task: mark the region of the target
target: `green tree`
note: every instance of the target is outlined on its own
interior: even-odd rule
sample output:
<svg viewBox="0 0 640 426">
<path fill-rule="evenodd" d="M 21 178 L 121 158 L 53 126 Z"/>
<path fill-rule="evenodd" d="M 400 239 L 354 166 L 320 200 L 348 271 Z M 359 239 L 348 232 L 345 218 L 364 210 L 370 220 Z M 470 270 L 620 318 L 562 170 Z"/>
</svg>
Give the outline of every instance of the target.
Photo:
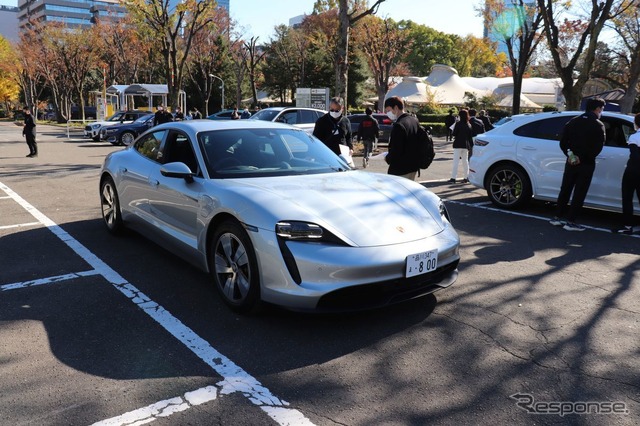
<svg viewBox="0 0 640 426">
<path fill-rule="evenodd" d="M 425 76 L 429 74 L 433 65 L 438 64 L 453 65 L 451 58 L 454 56 L 454 50 L 456 46 L 456 38 L 450 34 L 443 33 L 427 26 L 410 21 L 403 20 L 399 22 L 399 28 L 406 33 L 406 38 L 412 41 L 410 49 L 404 49 L 402 60 L 407 63 L 412 75 L 419 76 Z"/>
</svg>

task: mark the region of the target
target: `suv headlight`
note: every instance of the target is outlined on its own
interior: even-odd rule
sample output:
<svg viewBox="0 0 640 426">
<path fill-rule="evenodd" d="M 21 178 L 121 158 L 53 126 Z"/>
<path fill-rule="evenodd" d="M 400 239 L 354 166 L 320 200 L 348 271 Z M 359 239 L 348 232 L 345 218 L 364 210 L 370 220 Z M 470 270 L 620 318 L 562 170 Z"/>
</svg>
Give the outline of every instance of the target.
<svg viewBox="0 0 640 426">
<path fill-rule="evenodd" d="M 96 129 L 100 128 L 102 126 L 99 124 L 93 124 L 92 123 L 91 128 L 95 130 Z"/>
</svg>

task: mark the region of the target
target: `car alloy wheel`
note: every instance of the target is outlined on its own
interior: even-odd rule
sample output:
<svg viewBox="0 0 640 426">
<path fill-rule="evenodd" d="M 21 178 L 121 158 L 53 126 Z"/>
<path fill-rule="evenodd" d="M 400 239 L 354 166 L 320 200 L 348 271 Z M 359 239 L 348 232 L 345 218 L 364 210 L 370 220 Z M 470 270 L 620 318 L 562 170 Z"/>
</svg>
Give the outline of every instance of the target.
<svg viewBox="0 0 640 426">
<path fill-rule="evenodd" d="M 132 144 L 135 139 L 135 135 L 131 132 L 125 132 L 121 135 L 120 139 L 120 143 L 123 145 L 128 146 Z"/>
<path fill-rule="evenodd" d="M 532 193 L 531 185 L 527 175 L 520 167 L 509 165 L 501 165 L 494 168 L 490 171 L 487 186 L 487 193 L 492 202 L 499 207 L 509 209 L 516 209 L 525 205 L 531 197 Z"/>
<path fill-rule="evenodd" d="M 107 177 L 102 181 L 100 191 L 102 214 L 103 220 L 108 231 L 113 234 L 118 233 L 122 227 L 122 219 L 117 191 L 114 183 L 111 178 Z"/>
<path fill-rule="evenodd" d="M 257 267 L 257 259 L 251 242 L 245 230 L 239 223 L 231 221 L 225 221 L 217 227 L 212 239 L 211 252 L 211 269 L 216 287 L 226 304 L 236 311 L 243 312 L 255 311 L 259 304 L 260 291 L 259 286 L 259 279 Z"/>
</svg>

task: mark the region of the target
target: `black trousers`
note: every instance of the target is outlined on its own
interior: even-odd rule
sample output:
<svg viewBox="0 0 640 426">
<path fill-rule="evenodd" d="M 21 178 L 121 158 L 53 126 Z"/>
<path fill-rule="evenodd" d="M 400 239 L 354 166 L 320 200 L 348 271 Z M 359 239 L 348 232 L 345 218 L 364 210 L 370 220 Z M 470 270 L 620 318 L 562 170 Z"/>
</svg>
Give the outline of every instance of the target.
<svg viewBox="0 0 640 426">
<path fill-rule="evenodd" d="M 583 206 L 593 175 L 595 168 L 595 164 L 588 164 L 582 163 L 573 166 L 566 162 L 561 186 L 557 201 L 556 216 L 562 218 L 566 218 L 570 222 L 574 222 Z M 567 214 L 567 207 L 571 197 L 571 204 Z"/>
<path fill-rule="evenodd" d="M 25 133 L 26 141 L 30 151 L 30 154 L 37 154 L 38 152 L 35 131 L 32 132 L 28 131 Z"/>
<path fill-rule="evenodd" d="M 640 173 L 631 171 L 626 168 L 622 180 L 622 200 L 623 222 L 624 226 L 634 226 L 633 209 L 633 197 L 634 191 L 640 204 Z"/>
</svg>

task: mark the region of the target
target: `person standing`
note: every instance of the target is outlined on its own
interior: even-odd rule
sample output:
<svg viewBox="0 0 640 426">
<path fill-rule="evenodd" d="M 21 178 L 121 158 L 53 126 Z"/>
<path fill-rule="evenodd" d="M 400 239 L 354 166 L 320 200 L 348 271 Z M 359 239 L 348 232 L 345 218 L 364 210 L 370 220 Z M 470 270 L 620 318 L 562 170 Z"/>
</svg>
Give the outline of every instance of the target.
<svg viewBox="0 0 640 426">
<path fill-rule="evenodd" d="M 388 170 L 388 174 L 404 177 L 411 180 L 415 180 L 416 175 L 419 169 L 416 157 L 416 150 L 418 135 L 418 127 L 421 125 L 416 117 L 404 111 L 404 102 L 400 97 L 396 96 L 385 99 L 384 108 L 387 115 L 394 123 L 390 134 L 388 148 L 388 153 L 385 160 L 389 166 Z"/>
<path fill-rule="evenodd" d="M 363 167 L 365 168 L 368 166 L 369 158 L 373 150 L 373 146 L 377 140 L 380 129 L 378 121 L 372 116 L 373 112 L 371 108 L 366 108 L 365 112 L 366 114 L 358 128 L 357 135 L 357 141 L 363 141 L 364 148 L 363 161 Z"/>
<path fill-rule="evenodd" d="M 182 111 L 180 107 L 177 107 L 176 110 L 174 118 L 174 121 L 184 121 L 185 119 L 184 113 Z"/>
<path fill-rule="evenodd" d="M 634 226 L 634 218 L 633 197 L 635 193 L 640 204 L 640 112 L 634 116 L 634 125 L 636 132 L 630 136 L 628 141 L 629 151 L 629 157 L 622 179 L 621 192 L 622 190 L 622 212 L 623 226 L 614 232 L 626 234 L 631 234 L 635 232 L 640 232 L 640 226 Z"/>
<path fill-rule="evenodd" d="M 462 109 L 459 112 L 459 119 L 455 125 L 453 131 L 453 161 L 451 178 L 448 183 L 456 183 L 458 171 L 459 162 L 462 161 L 463 176 L 462 183 L 468 183 L 469 165 L 468 161 L 470 148 L 473 143 L 473 130 L 470 121 L 469 111 Z"/>
<path fill-rule="evenodd" d="M 453 109 L 448 110 L 448 114 L 445 118 L 445 124 L 447 132 L 446 141 L 452 141 L 453 139 L 453 126 L 456 121 L 456 119 L 454 115 L 453 114 Z"/>
<path fill-rule="evenodd" d="M 154 126 L 168 122 L 174 121 L 173 120 L 172 115 L 167 111 L 164 109 L 163 105 L 159 105 L 156 112 L 154 116 L 153 124 Z"/>
<path fill-rule="evenodd" d="M 485 110 L 481 110 L 478 115 L 478 118 L 482 121 L 484 125 L 485 131 L 489 131 L 493 129 L 495 129 L 494 128 L 488 115 L 486 115 L 486 111 Z"/>
<path fill-rule="evenodd" d="M 22 134 L 26 138 L 26 142 L 29 148 L 30 152 L 26 157 L 31 158 L 38 156 L 38 151 L 36 139 L 36 131 L 35 129 L 36 125 L 30 110 L 28 107 L 24 107 L 23 110 L 24 118 L 24 122 Z"/>
<path fill-rule="evenodd" d="M 342 114 L 343 110 L 343 101 L 340 97 L 335 97 L 330 100 L 330 107 L 329 112 L 320 117 L 316 122 L 313 131 L 313 135 L 319 139 L 333 151 L 337 155 L 341 155 L 340 145 L 345 145 L 349 147 L 349 153 L 353 154 L 353 147 L 350 121 Z"/>
<path fill-rule="evenodd" d="M 477 117 L 477 111 L 472 108 L 468 110 L 469 116 L 469 121 L 471 125 L 472 129 L 472 133 L 473 139 L 468 149 L 469 150 L 468 157 L 470 159 L 473 153 L 473 148 L 476 136 L 485 132 L 485 127 L 483 121 Z"/>
<path fill-rule="evenodd" d="M 585 112 L 569 121 L 565 126 L 560 141 L 560 147 L 567 158 L 565 165 L 561 186 L 557 201 L 556 214 L 549 223 L 554 226 L 560 226 L 569 231 L 583 231 L 585 227 L 574 222 L 582 208 L 591 183 L 596 164 L 596 158 L 602 150 L 606 139 L 605 129 L 604 125 L 599 119 L 605 106 L 605 100 L 595 97 L 587 100 Z M 570 209 L 566 210 L 571 197 Z"/>
<path fill-rule="evenodd" d="M 196 107 L 194 107 L 192 111 L 192 118 L 193 120 L 202 119 L 202 115 Z"/>
</svg>

